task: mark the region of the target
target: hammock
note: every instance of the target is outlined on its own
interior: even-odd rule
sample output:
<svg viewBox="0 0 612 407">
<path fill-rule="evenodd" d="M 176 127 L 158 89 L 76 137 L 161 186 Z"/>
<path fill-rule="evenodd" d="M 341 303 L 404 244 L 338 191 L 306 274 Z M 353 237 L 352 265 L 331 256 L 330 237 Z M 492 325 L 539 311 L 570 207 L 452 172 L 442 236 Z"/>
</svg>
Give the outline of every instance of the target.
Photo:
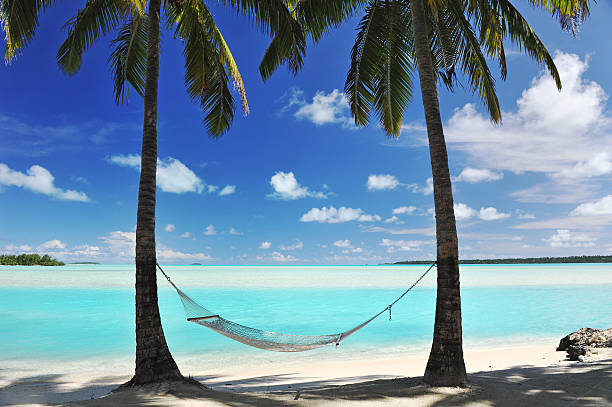
<svg viewBox="0 0 612 407">
<path fill-rule="evenodd" d="M 202 306 L 177 287 L 159 265 L 157 265 L 160 271 L 177 292 L 181 301 L 188 321 L 203 326 L 229 338 L 247 345 L 265 350 L 281 352 L 299 352 L 318 348 L 329 345 L 337 345 L 387 311 L 389 311 L 389 316 L 391 320 L 391 308 L 421 281 L 430 270 L 437 264 L 433 263 L 409 288 L 394 301 L 377 314 L 353 328 L 343 332 L 335 334 L 314 336 L 285 334 L 266 331 L 245 326 L 228 320 Z"/>
</svg>

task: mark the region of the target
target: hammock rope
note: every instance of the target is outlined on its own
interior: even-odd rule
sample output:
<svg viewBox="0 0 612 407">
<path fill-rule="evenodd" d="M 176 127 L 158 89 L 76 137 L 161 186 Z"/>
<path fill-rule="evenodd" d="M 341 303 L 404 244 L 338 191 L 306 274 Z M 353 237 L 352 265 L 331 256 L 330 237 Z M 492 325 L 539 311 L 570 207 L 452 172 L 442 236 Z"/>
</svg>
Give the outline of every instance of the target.
<svg viewBox="0 0 612 407">
<path fill-rule="evenodd" d="M 187 320 L 210 329 L 229 338 L 247 345 L 265 350 L 281 352 L 297 352 L 310 350 L 329 345 L 338 345 L 359 330 L 360 330 L 388 310 L 390 320 L 392 307 L 414 288 L 429 272 L 436 265 L 435 261 L 417 280 L 396 299 L 381 311 L 362 323 L 346 331 L 336 334 L 312 336 L 306 335 L 296 335 L 271 332 L 245 326 L 225 319 L 201 305 L 176 286 L 158 263 L 156 263 L 159 270 L 176 291 L 183 306 Z"/>
</svg>

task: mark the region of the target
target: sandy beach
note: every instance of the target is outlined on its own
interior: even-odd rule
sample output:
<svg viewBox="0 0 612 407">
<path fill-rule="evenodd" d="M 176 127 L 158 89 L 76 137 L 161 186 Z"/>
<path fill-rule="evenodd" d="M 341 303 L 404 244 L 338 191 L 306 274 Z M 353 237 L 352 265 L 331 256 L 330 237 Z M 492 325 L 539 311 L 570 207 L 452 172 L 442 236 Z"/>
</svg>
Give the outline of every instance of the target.
<svg viewBox="0 0 612 407">
<path fill-rule="evenodd" d="M 134 406 L 244 406 L 355 405 L 474 406 L 612 406 L 612 352 L 602 349 L 587 363 L 569 362 L 565 357 L 565 352 L 555 352 L 556 343 L 551 342 L 492 349 L 465 349 L 466 366 L 470 375 L 470 387 L 466 389 L 452 388 L 434 388 L 423 385 L 421 379 L 428 353 L 406 354 L 390 358 L 341 360 L 337 358 L 304 364 L 283 363 L 249 367 L 237 366 L 211 371 L 199 365 L 197 358 L 179 361 L 183 373 L 191 376 L 208 388 L 200 390 L 183 386 L 176 388 L 152 388 L 145 390 L 107 393 L 129 379 L 132 367 L 130 359 L 114 363 L 82 361 L 63 367 L 60 362 L 53 367 L 2 368 L 0 386 L 0 405 L 40 405 L 59 404 L 97 406 L 129 405 Z"/>
</svg>

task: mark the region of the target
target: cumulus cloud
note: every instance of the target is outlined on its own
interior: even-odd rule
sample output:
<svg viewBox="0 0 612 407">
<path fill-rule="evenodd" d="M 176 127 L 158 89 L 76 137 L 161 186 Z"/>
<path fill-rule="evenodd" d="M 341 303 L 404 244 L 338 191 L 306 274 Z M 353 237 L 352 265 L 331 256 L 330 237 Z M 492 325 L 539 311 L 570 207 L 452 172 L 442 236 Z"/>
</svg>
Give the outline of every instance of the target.
<svg viewBox="0 0 612 407">
<path fill-rule="evenodd" d="M 402 223 L 399 218 L 395 215 L 394 215 L 389 218 L 385 219 L 384 223 Z"/>
<path fill-rule="evenodd" d="M 271 177 L 270 184 L 275 192 L 267 195 L 269 198 L 283 200 L 294 200 L 309 197 L 313 197 L 319 199 L 323 199 L 327 198 L 326 193 L 311 191 L 306 187 L 300 185 L 295 177 L 294 172 L 284 172 L 280 171 Z"/>
<path fill-rule="evenodd" d="M 589 202 L 581 204 L 572 211 L 569 215 L 576 216 L 581 216 L 604 215 L 612 215 L 612 195 L 608 195 L 598 200 L 593 202 Z"/>
<path fill-rule="evenodd" d="M 299 239 L 296 239 L 296 241 L 294 244 L 288 245 L 281 245 L 280 244 L 279 249 L 286 251 L 290 251 L 302 249 L 304 246 L 303 242 Z"/>
<path fill-rule="evenodd" d="M 173 232 L 177 229 L 176 228 L 174 224 L 167 224 L 164 228 L 165 231 L 168 232 Z"/>
<path fill-rule="evenodd" d="M 271 254 L 271 258 L 273 261 L 280 262 L 294 262 L 298 260 L 297 258 L 291 255 L 287 254 L 283 254 L 279 252 L 272 252 Z"/>
<path fill-rule="evenodd" d="M 334 246 L 342 248 L 351 248 L 352 246 L 351 241 L 347 239 L 345 240 L 338 240 L 334 242 L 333 243 Z"/>
<path fill-rule="evenodd" d="M 400 206 L 402 207 L 395 208 L 392 210 L 392 214 L 394 215 L 407 214 L 413 214 L 418 208 L 414 206 Z"/>
<path fill-rule="evenodd" d="M 517 173 L 528 171 L 545 173 L 555 176 L 568 175 L 573 168 L 586 173 L 595 168 L 604 168 L 600 165 L 606 158 L 600 155 L 598 164 L 580 166 L 580 163 L 588 162 L 601 153 L 612 151 L 612 138 L 610 134 L 610 119 L 604 112 L 607 96 L 600 85 L 583 77 L 589 65 L 577 55 L 556 52 L 555 63 L 563 80 L 563 90 L 558 93 L 553 80 L 547 72 L 542 72 L 521 95 L 517 102 L 517 109 L 513 112 L 504 112 L 503 126 L 493 125 L 487 116 L 477 112 L 474 105 L 468 104 L 457 110 L 449 120 L 445 128 L 448 143 L 453 148 L 466 152 L 471 161 L 483 168 L 511 171 Z"/>
<path fill-rule="evenodd" d="M 596 238 L 584 233 L 578 233 L 570 232 L 570 230 L 564 229 L 559 229 L 552 235 L 549 238 L 543 239 L 546 242 L 552 247 L 585 247 L 594 246 L 594 241 L 598 240 Z"/>
<path fill-rule="evenodd" d="M 419 251 L 423 249 L 420 247 L 431 242 L 419 241 L 394 240 L 384 238 L 379 244 L 379 245 L 387 248 L 387 253 L 392 253 L 396 251 Z"/>
<path fill-rule="evenodd" d="M 210 236 L 218 234 L 217 233 L 217 232 L 214 226 L 215 225 L 210 224 L 205 228 L 204 235 Z"/>
<path fill-rule="evenodd" d="M 462 221 L 477 217 L 482 220 L 487 221 L 499 220 L 508 218 L 512 215 L 509 213 L 502 213 L 497 210 L 497 208 L 492 207 L 482 208 L 478 211 L 462 203 L 455 203 L 454 206 L 455 217 L 457 221 Z"/>
<path fill-rule="evenodd" d="M 488 207 L 486 208 L 481 208 L 479 212 L 479 218 L 486 221 L 497 220 L 505 219 L 510 217 L 512 215 L 509 213 L 500 213 L 496 208 L 492 207 Z"/>
<path fill-rule="evenodd" d="M 222 196 L 230 195 L 236 192 L 236 186 L 232 185 L 227 185 L 222 189 L 220 190 L 219 195 Z"/>
<path fill-rule="evenodd" d="M 469 167 L 465 167 L 462 171 L 453 181 L 460 182 L 475 183 L 495 181 L 503 178 L 503 173 L 499 172 L 495 172 L 490 170 L 484 169 L 477 169 Z"/>
<path fill-rule="evenodd" d="M 192 236 L 190 232 L 185 232 L 178 236 L 181 238 L 191 238 Z"/>
<path fill-rule="evenodd" d="M 242 235 L 245 233 L 241 232 L 240 232 L 233 227 L 231 227 L 229 231 L 229 234 L 232 235 Z"/>
<path fill-rule="evenodd" d="M 303 91 L 296 88 L 291 88 L 287 95 L 288 102 L 281 112 L 284 112 L 297 106 L 297 110 L 292 115 L 299 120 L 306 120 L 311 122 L 318 126 L 329 124 L 338 124 L 345 128 L 352 129 L 357 129 L 352 118 L 351 118 L 349 105 L 345 95 L 337 89 L 335 89 L 329 93 L 318 91 L 313 97 L 309 104 L 303 97 Z"/>
<path fill-rule="evenodd" d="M 24 173 L 10 169 L 6 164 L 0 163 L 0 186 L 11 186 L 20 187 L 35 193 L 47 195 L 60 200 L 86 202 L 90 201 L 89 197 L 83 192 L 58 188 L 54 184 L 55 177 L 49 171 L 43 167 L 38 165 L 33 165 Z"/>
<path fill-rule="evenodd" d="M 456 220 L 459 221 L 467 220 L 475 216 L 477 212 L 472 208 L 462 203 L 455 203 L 454 206 L 454 211 Z"/>
<path fill-rule="evenodd" d="M 262 249 L 270 249 L 271 247 L 271 242 L 267 241 L 263 241 L 260 245 L 259 248 Z"/>
<path fill-rule="evenodd" d="M 581 179 L 594 177 L 612 173 L 612 162 L 607 152 L 602 151 L 586 161 L 580 162 L 572 167 L 561 170 L 558 174 L 554 174 L 557 178 L 576 179 Z"/>
<path fill-rule="evenodd" d="M 372 215 L 364 213 L 363 209 L 357 208 L 357 209 L 346 207 L 335 208 L 333 205 L 328 208 L 327 207 L 317 208 L 313 208 L 303 215 L 300 220 L 302 222 L 336 223 L 342 223 L 352 221 L 369 222 L 380 221 L 381 217 L 378 215 Z"/>
<path fill-rule="evenodd" d="M 40 251 L 50 250 L 57 249 L 65 249 L 67 245 L 63 242 L 59 240 L 55 239 L 56 240 L 52 240 L 42 243 L 36 248 Z"/>
<path fill-rule="evenodd" d="M 398 187 L 400 183 L 395 176 L 388 174 L 374 174 L 370 175 L 369 174 L 366 184 L 368 191 L 387 190 L 392 190 Z"/>
<path fill-rule="evenodd" d="M 162 191 L 166 192 L 179 194 L 189 192 L 201 193 L 204 189 L 204 183 L 195 173 L 180 161 L 169 156 L 167 159 L 158 159 L 157 164 L 157 184 Z M 114 164 L 130 168 L 140 169 L 140 155 L 130 155 L 115 155 L 110 157 L 108 161 Z"/>
</svg>

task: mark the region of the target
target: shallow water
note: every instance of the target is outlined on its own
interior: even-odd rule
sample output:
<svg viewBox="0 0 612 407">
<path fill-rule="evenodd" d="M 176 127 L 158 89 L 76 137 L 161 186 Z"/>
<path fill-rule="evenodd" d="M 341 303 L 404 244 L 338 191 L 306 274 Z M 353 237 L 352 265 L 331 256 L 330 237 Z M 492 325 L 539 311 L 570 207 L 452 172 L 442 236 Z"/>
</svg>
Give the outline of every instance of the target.
<svg viewBox="0 0 612 407">
<path fill-rule="evenodd" d="M 170 266 L 165 270 L 181 288 L 208 308 L 233 321 L 258 328 L 280 332 L 312 335 L 336 333 L 352 327 L 386 307 L 425 270 L 428 266 L 338 266 L 320 267 Z M 0 267 L 0 359 L 6 362 L 55 360 L 72 361 L 87 358 L 125 357 L 134 354 L 133 266 L 88 266 L 45 267 Z M 462 266 L 462 296 L 465 346 L 505 346 L 509 344 L 557 338 L 583 326 L 612 327 L 612 264 L 558 265 L 490 265 Z M 349 339 L 336 351 L 331 347 L 311 352 L 315 356 L 320 354 L 357 356 L 369 352 L 388 353 L 426 350 L 431 342 L 435 302 L 435 269 L 393 309 L 393 320 L 383 315 Z M 160 281 L 160 309 L 168 344 L 176 356 L 205 355 L 206 360 L 253 359 L 290 360 L 291 356 L 252 349 L 186 321 L 177 295 L 162 277 Z"/>
</svg>

